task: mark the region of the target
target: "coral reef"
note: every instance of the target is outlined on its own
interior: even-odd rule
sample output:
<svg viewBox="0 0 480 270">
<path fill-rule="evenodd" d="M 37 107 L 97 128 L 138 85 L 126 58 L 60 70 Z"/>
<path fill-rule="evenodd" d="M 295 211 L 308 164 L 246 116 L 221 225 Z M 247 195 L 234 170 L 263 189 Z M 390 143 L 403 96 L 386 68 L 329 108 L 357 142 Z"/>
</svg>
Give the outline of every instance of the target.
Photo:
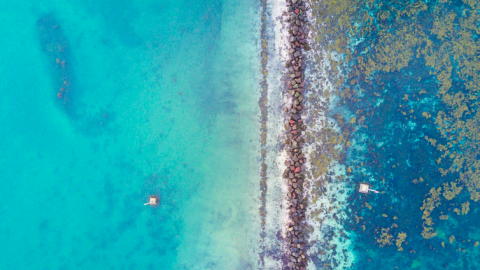
<svg viewBox="0 0 480 270">
<path fill-rule="evenodd" d="M 330 164 L 337 162 L 345 165 L 345 173 L 329 179 L 342 179 L 350 184 L 360 181 L 371 181 L 385 190 L 385 195 L 367 199 L 353 193 L 349 199 L 347 228 L 358 236 L 355 242 L 358 269 L 374 269 L 379 265 L 370 263 L 374 258 L 385 265 L 406 269 L 416 264 L 418 256 L 422 258 L 424 267 L 434 269 L 439 266 L 475 269 L 476 261 L 464 256 L 441 256 L 439 251 L 454 253 L 458 251 L 440 243 L 448 243 L 448 235 L 455 234 L 455 246 L 462 251 L 471 251 L 478 237 L 472 241 L 467 237 L 478 228 L 469 208 L 480 200 L 479 142 L 480 138 L 480 115 L 478 111 L 478 91 L 480 83 L 479 28 L 479 3 L 475 1 L 355 1 L 324 1 L 310 0 L 313 16 L 317 23 L 312 28 L 315 34 L 314 50 L 323 50 L 326 54 L 314 54 L 317 63 L 328 63 L 328 80 L 333 86 L 323 90 L 323 98 L 330 100 L 328 118 L 333 127 L 339 127 L 340 131 L 323 129 L 330 143 L 311 154 L 314 175 L 329 174 Z M 400 237 L 400 232 L 408 235 L 408 241 L 402 241 L 399 246 L 385 244 L 385 228 L 390 228 L 389 235 Z M 379 258 L 373 256 L 377 252 L 389 255 Z M 455 230 L 465 230 L 469 233 L 456 233 Z M 326 190 L 320 183 L 317 190 Z"/>
</svg>

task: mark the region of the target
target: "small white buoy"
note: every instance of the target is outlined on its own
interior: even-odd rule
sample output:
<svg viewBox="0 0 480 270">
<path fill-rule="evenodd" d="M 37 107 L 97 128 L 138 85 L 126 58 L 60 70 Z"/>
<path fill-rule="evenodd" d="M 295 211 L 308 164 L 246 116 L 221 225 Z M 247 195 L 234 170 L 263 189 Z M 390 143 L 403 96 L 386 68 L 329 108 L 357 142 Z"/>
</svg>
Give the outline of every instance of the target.
<svg viewBox="0 0 480 270">
<path fill-rule="evenodd" d="M 145 205 L 158 205 L 158 198 L 155 196 L 150 196 L 149 200 L 150 201 L 144 204 Z"/>
</svg>

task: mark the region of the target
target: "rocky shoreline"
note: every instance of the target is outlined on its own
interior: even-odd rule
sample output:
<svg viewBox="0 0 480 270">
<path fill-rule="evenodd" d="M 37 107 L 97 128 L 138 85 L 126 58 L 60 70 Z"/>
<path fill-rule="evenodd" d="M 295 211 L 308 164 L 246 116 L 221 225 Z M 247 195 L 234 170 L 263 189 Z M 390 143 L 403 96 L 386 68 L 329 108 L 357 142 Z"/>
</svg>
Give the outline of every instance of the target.
<svg viewBox="0 0 480 270">
<path fill-rule="evenodd" d="M 302 151 L 302 147 L 305 141 L 303 137 L 306 126 L 301 116 L 304 109 L 304 93 L 305 85 L 304 78 L 305 62 L 303 56 L 303 52 L 309 49 L 306 38 L 308 32 L 305 26 L 307 22 L 306 11 L 306 6 L 304 0 L 286 0 L 288 10 L 286 14 L 286 21 L 288 25 L 289 56 L 287 60 L 287 77 L 286 86 L 291 102 L 289 106 L 285 108 L 285 112 L 289 115 L 285 124 L 287 138 L 285 142 L 288 157 L 285 163 L 286 167 L 283 176 L 288 186 L 287 198 L 288 202 L 288 217 L 286 233 L 286 262 L 285 269 L 306 269 L 307 263 L 307 251 L 308 247 L 307 236 L 307 227 L 305 215 L 307 202 L 303 192 L 303 186 L 305 178 L 305 169 L 306 157 Z"/>
</svg>

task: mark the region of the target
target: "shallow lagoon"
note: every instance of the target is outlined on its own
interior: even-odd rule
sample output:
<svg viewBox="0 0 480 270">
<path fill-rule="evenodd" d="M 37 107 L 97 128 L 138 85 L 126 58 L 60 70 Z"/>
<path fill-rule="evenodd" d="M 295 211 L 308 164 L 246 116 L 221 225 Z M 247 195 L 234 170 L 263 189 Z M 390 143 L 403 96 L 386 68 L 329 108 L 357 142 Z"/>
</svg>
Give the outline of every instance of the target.
<svg viewBox="0 0 480 270">
<path fill-rule="evenodd" d="M 259 238 L 258 195 L 258 88 L 260 69 L 258 38 L 258 4 L 251 1 L 83 1 L 15 1 L 0 3 L 3 17 L 0 35 L 4 41 L 2 53 L 2 90 L 1 188 L 3 221 L 0 227 L 0 240 L 4 246 L 0 264 L 6 269 L 189 269 L 250 269 L 258 259 L 255 248 Z M 71 77 L 69 106 L 63 106 L 56 96 L 62 83 L 54 54 L 42 50 L 42 37 L 36 22 L 46 16 L 53 16 L 69 49 L 64 53 Z M 161 206 L 157 208 L 143 206 L 151 193 L 161 196 Z"/>
</svg>

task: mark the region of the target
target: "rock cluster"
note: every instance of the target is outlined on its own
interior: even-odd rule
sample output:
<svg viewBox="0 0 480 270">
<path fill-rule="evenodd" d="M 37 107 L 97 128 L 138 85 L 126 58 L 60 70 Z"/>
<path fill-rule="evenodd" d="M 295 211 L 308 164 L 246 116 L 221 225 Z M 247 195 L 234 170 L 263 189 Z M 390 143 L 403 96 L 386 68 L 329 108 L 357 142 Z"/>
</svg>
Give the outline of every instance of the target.
<svg viewBox="0 0 480 270">
<path fill-rule="evenodd" d="M 285 142 L 287 149 L 288 157 L 285 163 L 286 167 L 283 176 L 288 185 L 288 214 L 289 218 L 286 235 L 287 255 L 286 269 L 306 269 L 307 259 L 307 228 L 305 220 L 306 201 L 303 195 L 303 183 L 305 179 L 305 166 L 306 158 L 302 150 L 302 146 L 304 142 L 303 136 L 306 126 L 301 116 L 304 109 L 304 75 L 305 63 L 302 54 L 305 46 L 308 46 L 306 42 L 306 28 L 303 26 L 307 23 L 306 13 L 306 9 L 304 0 L 286 0 L 288 9 L 286 21 L 289 23 L 289 58 L 287 61 L 287 88 L 292 101 L 289 107 L 284 109 L 288 114 L 288 119 L 285 125 L 287 137 Z"/>
</svg>

